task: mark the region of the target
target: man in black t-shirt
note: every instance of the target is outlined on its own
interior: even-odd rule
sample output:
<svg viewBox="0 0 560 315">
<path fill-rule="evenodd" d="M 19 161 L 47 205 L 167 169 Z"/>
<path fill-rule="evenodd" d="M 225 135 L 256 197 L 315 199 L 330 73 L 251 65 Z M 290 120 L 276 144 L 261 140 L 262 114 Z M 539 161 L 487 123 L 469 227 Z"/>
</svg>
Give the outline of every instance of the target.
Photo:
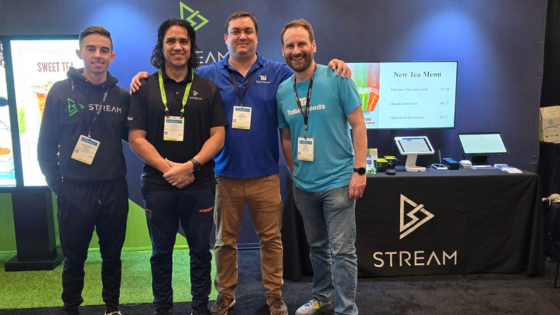
<svg viewBox="0 0 560 315">
<path fill-rule="evenodd" d="M 213 216 L 215 188 L 214 165 L 213 157 L 223 146 L 227 122 L 219 90 L 214 83 L 197 75 L 194 71 L 198 65 L 195 29 L 187 22 L 179 19 L 169 19 L 160 26 L 158 32 L 158 41 L 153 51 L 151 62 L 159 70 L 143 81 L 141 89 L 132 96 L 128 120 L 130 145 L 133 151 L 145 161 L 142 176 L 142 188 L 153 250 L 151 260 L 153 293 L 157 314 L 172 314 L 173 301 L 172 278 L 172 255 L 179 224 L 183 227 L 190 250 L 191 272 L 192 314 L 210 314 L 207 306 L 211 285 L 211 267 L 210 238 Z"/>
</svg>

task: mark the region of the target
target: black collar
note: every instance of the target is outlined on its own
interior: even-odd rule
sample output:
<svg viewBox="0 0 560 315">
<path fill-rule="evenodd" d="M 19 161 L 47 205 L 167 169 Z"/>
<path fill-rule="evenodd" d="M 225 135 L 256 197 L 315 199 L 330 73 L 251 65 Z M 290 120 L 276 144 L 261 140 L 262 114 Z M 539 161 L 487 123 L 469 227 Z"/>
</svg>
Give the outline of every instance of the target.
<svg viewBox="0 0 560 315">
<path fill-rule="evenodd" d="M 172 79 L 169 77 L 167 75 L 165 71 L 165 66 L 163 66 L 161 70 L 162 70 L 162 77 L 164 81 L 164 82 L 169 81 L 185 84 L 186 84 L 189 82 L 191 82 L 191 75 L 192 69 L 189 68 L 189 70 L 185 78 L 182 80 L 178 82 L 173 79 Z"/>
</svg>

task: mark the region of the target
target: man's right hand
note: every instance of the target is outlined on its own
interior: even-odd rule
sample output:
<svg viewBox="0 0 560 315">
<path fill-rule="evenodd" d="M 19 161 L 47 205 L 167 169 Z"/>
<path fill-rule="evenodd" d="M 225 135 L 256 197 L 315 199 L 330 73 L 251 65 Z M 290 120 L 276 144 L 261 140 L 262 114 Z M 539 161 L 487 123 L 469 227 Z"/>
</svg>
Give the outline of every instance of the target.
<svg viewBox="0 0 560 315">
<path fill-rule="evenodd" d="M 142 72 L 138 72 L 133 78 L 130 85 L 130 94 L 132 94 L 139 90 L 139 89 L 141 85 L 140 80 L 148 78 L 149 74 L 145 71 L 140 71 Z"/>
<path fill-rule="evenodd" d="M 178 163 L 165 159 L 165 160 L 171 168 L 163 174 L 163 177 L 172 185 L 180 189 L 181 189 L 192 183 L 195 179 L 192 166 L 191 167 L 186 163 Z"/>
</svg>

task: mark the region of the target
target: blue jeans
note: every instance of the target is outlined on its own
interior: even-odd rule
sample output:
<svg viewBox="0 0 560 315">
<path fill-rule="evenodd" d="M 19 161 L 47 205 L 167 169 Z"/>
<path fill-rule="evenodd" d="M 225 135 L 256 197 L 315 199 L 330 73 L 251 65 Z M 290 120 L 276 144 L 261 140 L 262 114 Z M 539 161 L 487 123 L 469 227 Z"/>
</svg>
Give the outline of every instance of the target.
<svg viewBox="0 0 560 315">
<path fill-rule="evenodd" d="M 310 257 L 314 272 L 313 277 L 313 296 L 321 302 L 330 302 L 334 294 L 334 304 L 335 314 L 359 314 L 355 302 L 357 282 L 357 256 L 355 246 L 356 235 L 355 214 L 355 201 L 349 198 L 348 186 L 332 189 L 317 193 L 309 192 L 299 189 L 294 184 L 293 188 L 295 203 L 303 219 L 306 234 L 310 249 Z"/>
</svg>

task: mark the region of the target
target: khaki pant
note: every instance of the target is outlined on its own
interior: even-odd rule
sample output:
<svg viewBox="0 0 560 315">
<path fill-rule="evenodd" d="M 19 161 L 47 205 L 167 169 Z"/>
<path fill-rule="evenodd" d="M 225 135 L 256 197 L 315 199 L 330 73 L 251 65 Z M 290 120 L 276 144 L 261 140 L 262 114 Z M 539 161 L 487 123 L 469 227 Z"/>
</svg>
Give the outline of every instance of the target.
<svg viewBox="0 0 560 315">
<path fill-rule="evenodd" d="M 266 296 L 281 295 L 281 288 L 283 284 L 283 250 L 281 240 L 281 228 L 282 206 L 280 194 L 278 174 L 255 178 L 233 178 L 217 177 L 216 204 L 214 216 L 216 227 L 215 259 L 217 271 L 214 282 L 215 287 L 220 295 L 230 298 L 235 298 L 235 291 L 238 281 L 238 267 L 237 242 L 246 203 L 260 242 L 261 266 L 263 286 L 267 289 Z"/>
</svg>

